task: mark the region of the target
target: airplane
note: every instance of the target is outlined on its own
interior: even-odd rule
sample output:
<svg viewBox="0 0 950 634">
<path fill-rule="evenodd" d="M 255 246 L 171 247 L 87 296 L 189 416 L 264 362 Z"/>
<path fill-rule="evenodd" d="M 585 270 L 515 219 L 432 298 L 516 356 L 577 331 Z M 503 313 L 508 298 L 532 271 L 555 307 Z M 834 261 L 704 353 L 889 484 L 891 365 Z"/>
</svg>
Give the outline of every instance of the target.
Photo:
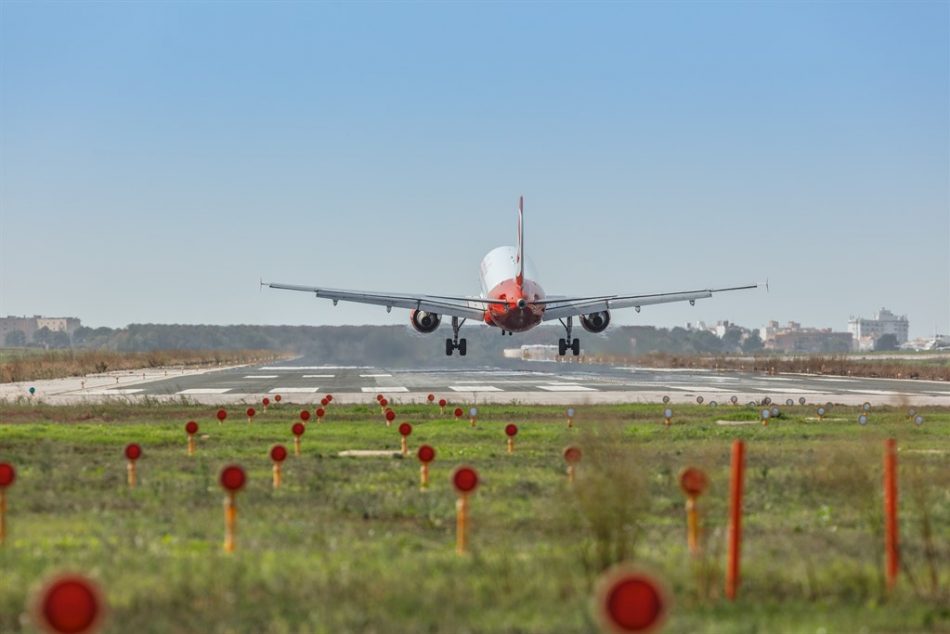
<svg viewBox="0 0 950 634">
<path fill-rule="evenodd" d="M 547 296 L 539 283 L 533 264 L 524 257 L 524 196 L 519 197 L 517 246 L 501 246 L 492 250 L 482 259 L 480 269 L 481 293 L 480 297 L 370 292 L 267 282 L 260 281 L 260 285 L 275 289 L 308 292 L 318 297 L 332 300 L 334 305 L 342 301 L 386 306 L 388 313 L 394 307 L 410 309 L 410 325 L 420 333 L 432 333 L 438 329 L 443 316 L 450 316 L 453 336 L 445 339 L 445 354 L 451 357 L 456 349 L 461 357 L 467 353 L 466 338 L 459 338 L 460 327 L 468 320 L 477 320 L 501 330 L 502 335 L 525 332 L 546 321 L 558 320 L 565 329 L 567 335 L 558 341 L 558 356 L 564 356 L 569 349 L 575 357 L 580 354 L 579 338 L 572 338 L 574 317 L 578 318 L 583 329 L 592 333 L 601 333 L 608 327 L 613 310 L 632 307 L 639 313 L 642 306 L 655 304 L 684 301 L 694 305 L 696 300 L 711 297 L 714 293 L 758 288 L 758 284 L 721 288 L 651 294 L 624 294 L 589 296 Z"/>
</svg>

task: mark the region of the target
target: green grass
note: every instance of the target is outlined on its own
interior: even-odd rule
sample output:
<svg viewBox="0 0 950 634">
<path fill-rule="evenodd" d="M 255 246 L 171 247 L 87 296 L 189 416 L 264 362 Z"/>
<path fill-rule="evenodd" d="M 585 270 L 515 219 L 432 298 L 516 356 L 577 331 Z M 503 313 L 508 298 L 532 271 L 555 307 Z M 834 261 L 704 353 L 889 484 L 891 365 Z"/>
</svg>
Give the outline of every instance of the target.
<svg viewBox="0 0 950 634">
<path fill-rule="evenodd" d="M 108 632 L 584 632 L 596 629 L 590 613 L 591 588 L 604 567 L 629 559 L 663 577 L 674 599 L 669 632 L 890 632 L 950 631 L 950 408 L 923 408 L 926 424 L 915 428 L 901 410 L 875 409 L 867 428 L 856 424 L 858 409 L 837 407 L 823 423 L 811 419 L 814 407 L 793 407 L 766 426 L 718 427 L 716 419 L 752 420 L 756 414 L 749 408 L 674 406 L 674 425 L 661 425 L 662 405 L 579 407 L 574 430 L 567 429 L 562 408 L 480 405 L 478 427 L 439 416 L 437 407 L 396 405 L 399 419 L 415 423 L 410 447 L 426 442 L 438 449 L 429 491 L 419 491 L 416 459 L 348 459 L 335 456 L 343 449 L 399 449 L 399 435 L 369 406 L 334 406 L 326 423 L 309 423 L 301 457 L 285 462 L 283 488 L 272 490 L 269 446 L 282 441 L 292 450 L 290 426 L 300 408 L 287 406 L 259 415 L 249 427 L 240 407 L 220 426 L 208 406 L 107 404 L 70 407 L 0 405 L 0 460 L 16 464 L 19 479 L 8 491 L 8 541 L 0 550 L 0 632 L 33 631 L 23 613 L 30 592 L 49 574 L 62 569 L 83 571 L 100 581 L 111 605 Z M 742 587 L 736 603 L 722 599 L 730 444 L 737 437 L 748 441 Z M 897 437 L 900 449 L 900 526 L 904 567 L 895 593 L 885 593 L 882 572 L 881 454 L 883 438 Z M 705 557 L 693 561 L 686 552 L 684 502 L 676 480 L 687 464 L 706 468 L 712 487 L 700 500 L 706 537 Z M 448 483 L 453 468 L 464 463 L 477 467 L 483 481 L 471 501 L 471 554 L 459 558 L 454 551 L 454 494 Z M 249 484 L 239 496 L 238 551 L 224 554 L 222 496 L 216 480 L 222 465 L 237 461 L 249 471 Z M 122 447 L 133 440 L 143 446 L 138 489 L 128 490 Z M 567 486 L 561 450 L 571 442 L 585 450 L 574 487 Z M 197 456 L 186 457 L 183 424 L 192 417 L 201 425 Z M 515 455 L 506 455 L 503 426 L 511 421 L 520 424 Z M 930 524 L 929 554 L 924 526 Z"/>
</svg>

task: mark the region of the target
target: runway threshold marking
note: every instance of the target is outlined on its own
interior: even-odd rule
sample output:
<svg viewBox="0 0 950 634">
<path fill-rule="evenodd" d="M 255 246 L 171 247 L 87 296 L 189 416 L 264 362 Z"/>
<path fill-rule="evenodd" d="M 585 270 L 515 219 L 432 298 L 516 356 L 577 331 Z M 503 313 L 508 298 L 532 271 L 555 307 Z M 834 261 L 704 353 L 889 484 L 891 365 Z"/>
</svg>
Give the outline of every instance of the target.
<svg viewBox="0 0 950 634">
<path fill-rule="evenodd" d="M 229 392 L 231 388 L 190 388 L 177 392 L 178 395 L 204 395 L 221 394 Z"/>
<path fill-rule="evenodd" d="M 364 393 L 371 393 L 378 392 L 383 393 L 396 392 L 401 393 L 405 392 L 409 392 L 409 388 L 402 386 L 391 387 L 381 386 L 372 386 L 370 387 L 361 387 L 361 391 Z"/>
<path fill-rule="evenodd" d="M 293 393 L 316 393 L 319 389 L 319 387 L 276 387 L 268 391 L 271 393 L 284 393 L 288 394 Z"/>
<path fill-rule="evenodd" d="M 501 389 L 491 385 L 455 385 L 448 387 L 455 392 L 501 392 Z"/>
</svg>

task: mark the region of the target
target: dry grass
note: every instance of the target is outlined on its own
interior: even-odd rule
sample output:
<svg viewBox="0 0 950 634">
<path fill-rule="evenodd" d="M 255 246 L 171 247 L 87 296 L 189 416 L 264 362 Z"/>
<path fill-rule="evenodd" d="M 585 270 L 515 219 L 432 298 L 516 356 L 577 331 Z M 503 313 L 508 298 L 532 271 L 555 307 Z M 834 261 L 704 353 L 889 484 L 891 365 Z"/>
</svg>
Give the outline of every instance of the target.
<svg viewBox="0 0 950 634">
<path fill-rule="evenodd" d="M 763 372 L 771 374 L 790 373 L 886 378 L 950 381 L 950 362 L 945 358 L 923 358 L 916 360 L 887 358 L 875 359 L 858 359 L 845 356 L 824 356 L 818 355 L 787 358 L 764 356 L 730 357 L 722 356 L 680 356 L 663 353 L 653 353 L 638 357 L 599 357 L 586 359 L 597 363 L 632 364 L 648 367 L 675 368 L 696 368 L 717 370 Z"/>
<path fill-rule="evenodd" d="M 286 353 L 263 350 L 160 350 L 145 352 L 121 352 L 101 350 L 58 350 L 29 355 L 16 355 L 4 351 L 0 363 L 0 383 L 79 376 L 110 371 L 175 366 L 193 367 L 264 362 L 289 357 Z"/>
</svg>

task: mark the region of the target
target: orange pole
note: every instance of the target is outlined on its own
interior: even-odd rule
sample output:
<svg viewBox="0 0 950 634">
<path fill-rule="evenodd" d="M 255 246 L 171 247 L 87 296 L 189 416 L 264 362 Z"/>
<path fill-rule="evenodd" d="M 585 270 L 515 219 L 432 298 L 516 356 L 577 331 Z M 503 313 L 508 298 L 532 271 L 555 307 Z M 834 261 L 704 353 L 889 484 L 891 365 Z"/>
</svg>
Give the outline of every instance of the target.
<svg viewBox="0 0 950 634">
<path fill-rule="evenodd" d="M 135 461 L 129 460 L 127 464 L 128 480 L 128 486 L 131 488 L 135 488 L 137 482 Z"/>
<path fill-rule="evenodd" d="M 273 466 L 273 488 L 276 489 L 280 487 L 281 483 L 281 465 L 279 462 L 275 462 Z"/>
<path fill-rule="evenodd" d="M 401 452 L 403 456 L 409 455 L 408 454 L 408 450 L 407 441 L 405 436 L 401 436 Z"/>
<path fill-rule="evenodd" d="M 892 590 L 896 583 L 899 569 L 899 553 L 897 513 L 898 509 L 897 472 L 897 453 L 896 440 L 892 438 L 885 441 L 884 464 L 885 545 L 887 590 Z"/>
<path fill-rule="evenodd" d="M 575 468 L 573 464 L 569 464 L 567 468 L 567 472 L 568 480 L 569 483 L 573 483 L 575 478 Z"/>
<path fill-rule="evenodd" d="M 295 450 L 295 455 L 300 457 L 301 453 L 301 443 L 300 438 L 299 436 L 295 436 L 294 442 Z"/>
<path fill-rule="evenodd" d="M 507 440 L 507 453 L 511 455 L 514 451 L 514 441 L 512 437 L 508 437 Z"/>
<path fill-rule="evenodd" d="M 445 414 L 445 407 L 440 407 L 440 414 L 443 415 Z"/>
<path fill-rule="evenodd" d="M 568 417 L 568 428 L 573 428 L 573 417 Z"/>
<path fill-rule="evenodd" d="M 235 496 L 234 492 L 228 492 L 224 502 L 225 510 L 225 519 L 226 529 L 224 546 L 224 550 L 229 553 L 235 552 L 235 538 L 237 511 L 235 501 Z"/>
<path fill-rule="evenodd" d="M 188 434 L 188 444 L 187 455 L 193 456 L 195 452 L 195 443 L 193 434 Z"/>
<path fill-rule="evenodd" d="M 456 553 L 459 555 L 465 555 L 467 544 L 467 537 L 466 533 L 467 525 L 468 503 L 467 495 L 461 494 L 457 501 L 457 532 Z"/>
<path fill-rule="evenodd" d="M 428 486 L 429 482 L 429 471 L 427 463 L 423 463 L 420 467 L 420 488 L 425 490 Z"/>
<path fill-rule="evenodd" d="M 0 545 L 4 544 L 6 532 L 6 503 L 5 488 L 0 488 Z"/>
<path fill-rule="evenodd" d="M 473 427 L 473 429 L 476 425 L 476 417 L 470 417 L 471 427 Z"/>
<path fill-rule="evenodd" d="M 730 600 L 735 600 L 740 580 L 741 523 L 744 468 L 744 441 L 737 440 L 733 442 L 732 451 L 730 495 L 730 522 L 728 534 L 728 556 L 725 595 Z"/>
<path fill-rule="evenodd" d="M 687 534 L 688 548 L 691 555 L 698 555 L 700 551 L 698 536 L 698 513 L 696 500 L 696 496 L 689 496 L 686 503 L 687 523 L 688 532 Z"/>
</svg>

